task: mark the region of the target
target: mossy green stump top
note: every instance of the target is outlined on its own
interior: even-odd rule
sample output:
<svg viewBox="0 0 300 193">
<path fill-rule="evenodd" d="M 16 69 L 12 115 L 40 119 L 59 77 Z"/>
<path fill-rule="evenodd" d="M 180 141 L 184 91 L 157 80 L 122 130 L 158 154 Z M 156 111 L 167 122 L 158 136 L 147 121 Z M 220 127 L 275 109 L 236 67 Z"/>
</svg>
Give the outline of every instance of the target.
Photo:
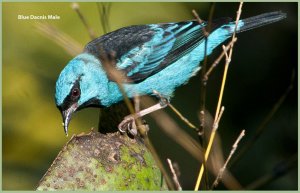
<svg viewBox="0 0 300 193">
<path fill-rule="evenodd" d="M 126 135 L 121 135 L 118 133 L 103 134 L 92 131 L 91 133 L 72 137 L 59 154 L 39 183 L 37 190 L 167 190 L 166 185 L 162 181 L 161 173 L 150 153 L 144 145 L 142 141 L 130 138 Z"/>
</svg>

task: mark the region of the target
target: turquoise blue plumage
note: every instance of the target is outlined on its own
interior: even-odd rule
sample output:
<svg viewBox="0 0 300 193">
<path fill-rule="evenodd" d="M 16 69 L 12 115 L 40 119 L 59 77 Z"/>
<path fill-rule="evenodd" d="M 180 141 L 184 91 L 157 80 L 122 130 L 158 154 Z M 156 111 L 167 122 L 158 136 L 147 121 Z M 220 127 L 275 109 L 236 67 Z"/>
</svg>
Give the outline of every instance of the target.
<svg viewBox="0 0 300 193">
<path fill-rule="evenodd" d="M 203 32 L 203 28 L 207 27 L 207 21 L 200 24 L 194 20 L 181 22 L 144 25 L 125 27 L 102 36 L 94 40 L 87 44 L 83 52 L 70 61 L 62 71 L 56 83 L 56 89 L 55 98 L 56 104 L 63 116 L 66 132 L 70 120 L 73 113 L 81 109 L 93 106 L 104 108 L 110 106 L 123 100 L 122 94 L 115 80 L 110 76 L 104 65 L 104 59 L 111 58 L 115 61 L 111 64 L 113 68 L 122 74 L 122 84 L 128 97 L 131 98 L 136 95 L 153 95 L 153 90 L 157 91 L 165 97 L 169 99 L 177 87 L 184 84 L 201 69 L 200 62 L 205 58 L 205 38 Z M 235 23 L 229 18 L 222 18 L 213 21 L 211 25 L 211 31 L 207 39 L 207 46 L 206 55 L 211 54 L 214 48 L 221 44 L 231 36 L 235 28 Z M 271 12 L 240 20 L 237 27 L 237 33 L 278 21 L 286 17 L 286 13 L 276 12 Z"/>
</svg>

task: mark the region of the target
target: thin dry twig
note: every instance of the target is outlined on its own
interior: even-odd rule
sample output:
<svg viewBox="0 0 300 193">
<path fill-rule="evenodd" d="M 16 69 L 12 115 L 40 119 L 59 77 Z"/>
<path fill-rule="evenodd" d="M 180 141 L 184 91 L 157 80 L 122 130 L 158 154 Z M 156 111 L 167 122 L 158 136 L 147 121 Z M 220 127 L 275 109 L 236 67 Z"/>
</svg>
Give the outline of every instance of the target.
<svg viewBox="0 0 300 193">
<path fill-rule="evenodd" d="M 209 13 L 208 22 L 206 29 L 207 29 L 208 33 L 210 33 L 211 29 L 213 14 L 214 14 L 215 6 L 216 3 L 214 2 L 212 2 Z"/>
<path fill-rule="evenodd" d="M 196 159 L 201 162 L 203 161 L 202 153 L 203 149 L 202 148 L 197 141 L 196 141 L 180 128 L 165 111 L 157 111 L 157 112 L 149 114 L 156 122 L 161 129 L 172 139 L 185 149 L 188 152 Z M 149 97 L 145 96 L 141 102 L 142 107 L 147 107 L 152 105 L 155 103 L 153 99 Z"/>
<path fill-rule="evenodd" d="M 197 180 L 196 186 L 195 187 L 195 191 L 199 189 L 200 184 L 202 176 L 203 176 L 205 166 L 203 165 L 205 164 L 207 160 L 213 143 L 219 124 L 220 121 L 222 116 L 225 109 L 226 108 L 222 107 L 219 114 L 215 116 L 215 120 L 212 127 L 212 131 L 208 144 L 207 148 L 204 155 L 204 160 L 206 160 L 202 163 Z"/>
<path fill-rule="evenodd" d="M 200 107 L 200 127 L 198 131 L 198 136 L 203 136 L 201 137 L 200 138 L 200 142 L 202 146 L 203 144 L 203 140 L 205 120 L 205 105 L 206 87 L 206 82 L 204 78 L 204 75 L 206 71 L 207 59 L 207 53 L 206 55 L 207 49 L 207 38 L 209 35 L 205 27 L 202 27 L 202 32 L 205 38 L 205 40 L 204 59 L 203 63 L 201 67 L 201 84 Z M 192 12 L 197 21 L 198 21 L 199 25 L 202 25 L 204 21 L 199 17 L 198 13 L 194 10 L 192 10 Z"/>
<path fill-rule="evenodd" d="M 185 123 L 190 127 L 193 129 L 195 129 L 197 131 L 198 129 L 195 125 L 190 122 L 186 117 L 184 117 L 182 113 L 178 110 L 169 102 L 167 102 L 167 104 L 176 115 Z M 155 95 L 157 95 L 160 99 L 161 100 L 165 98 L 158 92 L 159 91 L 154 90 Z"/>
<path fill-rule="evenodd" d="M 225 109 L 224 105 L 223 107 L 222 105 L 219 115 L 218 115 L 216 120 L 213 124 L 213 128 L 212 126 L 213 132 L 216 132 L 217 128 L 218 129 L 221 118 Z"/>
<path fill-rule="evenodd" d="M 240 160 L 242 156 L 246 153 L 259 138 L 262 134 L 267 128 L 267 124 L 271 121 L 274 115 L 278 110 L 281 106 L 287 97 L 288 95 L 292 90 L 294 86 L 295 76 L 295 70 L 293 70 L 291 77 L 290 83 L 286 90 L 285 91 L 274 105 L 271 110 L 255 131 L 255 133 L 252 139 L 247 141 L 245 145 L 243 145 L 243 146 L 237 155 L 232 161 L 229 167 L 230 167 L 236 163 Z"/>
<path fill-rule="evenodd" d="M 228 69 L 230 62 L 232 54 L 234 44 L 233 43 L 229 51 L 228 58 L 226 61 L 223 77 L 222 82 L 221 88 L 219 96 L 218 103 L 215 116 L 214 125 L 218 119 L 220 110 L 225 85 Z M 213 130 L 210 137 L 207 148 L 206 150 L 204 159 L 207 160 L 208 157 L 215 137 L 216 132 L 217 131 Z M 240 5 L 238 10 L 237 13 L 235 28 L 233 33 L 232 40 L 230 41 L 234 41 L 236 33 L 236 31 L 239 19 L 241 14 L 243 2 L 240 2 Z M 204 170 L 204 164 L 202 164 L 200 169 L 196 184 L 194 190 L 196 191 L 199 189 L 200 185 Z"/>
<path fill-rule="evenodd" d="M 204 41 L 205 41 L 204 58 L 204 59 L 203 63 L 201 67 L 201 84 L 200 107 L 200 127 L 198 130 L 198 134 L 201 146 L 202 145 L 203 145 L 204 138 L 203 137 L 204 133 L 205 117 L 205 105 L 206 87 L 206 81 L 204 78 L 204 76 L 206 71 L 207 61 L 207 53 L 206 55 L 207 49 L 207 38 L 209 35 L 209 34 L 205 27 L 202 27 L 202 32 L 205 38 Z M 198 21 L 199 25 L 201 25 L 205 22 L 199 17 L 198 13 L 194 10 L 192 10 L 192 12 L 197 21 Z"/>
<path fill-rule="evenodd" d="M 221 137 L 217 131 L 214 141 L 210 155 L 207 162 L 207 168 L 213 168 L 213 173 L 211 174 L 215 175 L 210 177 L 212 178 L 209 182 L 208 186 L 204 187 L 203 185 L 202 188 L 207 188 L 204 190 L 210 190 L 211 188 L 212 183 L 219 173 L 220 169 L 224 164 L 226 160 L 226 157 L 224 157 L 221 141 Z M 227 189 L 232 190 L 238 190 L 242 189 L 242 186 L 232 173 L 228 170 L 225 171 L 222 178 L 222 183 Z M 210 132 L 209 134 L 208 138 L 210 136 Z"/>
<path fill-rule="evenodd" d="M 202 28 L 204 36 L 205 36 L 204 41 L 205 39 L 204 46 L 205 46 L 204 53 L 204 60 L 202 66 L 200 77 L 201 82 L 200 87 L 201 94 L 200 95 L 200 113 L 199 115 L 200 125 L 197 132 L 200 144 L 204 147 L 206 143 L 205 138 L 205 130 L 206 116 L 205 112 L 206 106 L 206 96 L 207 78 L 205 77 L 207 65 L 208 58 L 207 53 L 207 47 L 208 41 L 207 41 L 211 28 L 212 21 L 215 5 L 215 3 L 212 3 L 210 9 L 209 13 L 208 22 L 206 26 Z M 193 13 L 199 24 L 200 25 L 201 25 L 203 21 L 201 20 L 196 11 L 193 10 Z M 209 186 L 208 181 L 208 176 L 206 172 L 205 173 L 205 186 L 207 187 Z M 205 160 L 204 158 L 204 162 L 203 163 L 205 167 L 206 165 Z M 205 156 L 203 153 L 203 157 Z"/>
<path fill-rule="evenodd" d="M 238 25 L 239 19 L 240 21 L 240 17 L 242 10 L 243 2 L 240 2 L 240 4 L 239 8 L 237 12 L 237 15 L 235 23 L 235 28 L 232 36 L 232 40 L 230 41 L 234 41 L 234 40 L 236 37 L 236 33 Z M 231 49 L 229 51 L 229 56 L 228 60 L 229 58 L 229 64 L 232 56 L 234 44 L 232 44 Z"/>
<path fill-rule="evenodd" d="M 139 96 L 135 95 L 134 98 L 134 104 L 135 112 L 139 112 L 140 110 L 140 100 Z"/>
<path fill-rule="evenodd" d="M 103 32 L 103 34 L 105 34 L 109 32 L 110 30 L 108 19 L 111 5 L 111 3 L 103 2 L 98 2 L 97 5 L 99 15 L 102 28 Z"/>
<path fill-rule="evenodd" d="M 85 18 L 81 12 L 79 8 L 79 4 L 77 3 L 72 3 L 71 6 L 74 11 L 76 11 L 76 12 L 84 25 L 86 28 L 88 32 L 90 37 L 92 40 L 96 38 L 95 32 L 94 31 L 88 24 Z"/>
<path fill-rule="evenodd" d="M 195 125 L 190 122 L 187 118 L 182 115 L 183 114 L 179 112 L 181 111 L 179 111 L 170 103 L 168 103 L 168 106 L 178 115 L 180 119 L 184 122 L 191 128 L 196 130 L 197 131 L 198 129 Z"/>
<path fill-rule="evenodd" d="M 232 147 L 231 151 L 222 168 L 220 169 L 218 174 L 215 180 L 212 185 L 212 189 L 214 189 L 219 183 L 219 182 L 222 178 L 224 172 L 231 158 L 235 152 L 238 146 L 238 144 L 242 138 L 243 138 L 245 134 L 245 130 L 242 130 L 242 131 L 236 140 Z"/>
<path fill-rule="evenodd" d="M 205 75 L 206 80 L 208 80 L 209 77 L 212 72 L 217 66 L 223 58 L 225 56 L 225 52 L 223 51 L 222 51 L 218 58 L 217 58 L 207 71 Z M 226 52 L 227 52 L 230 47 L 237 41 L 237 39 L 235 36 L 234 40 L 229 42 L 225 48 Z"/>
<path fill-rule="evenodd" d="M 55 27 L 55 26 L 45 23 L 39 22 L 37 22 L 35 26 L 42 35 L 53 41 L 58 45 L 64 49 L 69 55 L 74 56 L 75 56 L 81 52 L 83 47 L 82 45 L 68 35 L 63 32 Z"/>
<path fill-rule="evenodd" d="M 205 128 L 205 115 L 206 93 L 207 79 L 205 78 L 207 62 L 207 41 L 209 34 L 211 26 L 212 18 L 214 10 L 214 6 L 215 4 L 213 3 L 210 9 L 208 23 L 206 27 L 202 27 L 202 32 L 204 35 L 204 47 L 205 45 L 204 54 L 204 59 L 203 63 L 201 67 L 201 72 L 200 77 L 201 83 L 200 92 L 201 90 L 200 99 L 200 126 L 197 130 L 198 137 L 200 142 L 201 146 L 205 146 L 205 139 L 204 134 Z M 197 21 L 198 21 L 199 25 L 203 25 L 203 20 L 201 20 L 198 14 L 195 10 L 192 10 L 192 12 Z M 208 181 L 207 176 L 209 176 L 205 174 L 206 178 L 205 179 L 206 184 L 208 187 Z M 204 161 L 204 165 L 206 165 L 205 162 L 205 158 Z"/>
<path fill-rule="evenodd" d="M 204 22 L 199 16 L 197 12 L 194 10 L 192 10 L 192 12 L 197 21 L 198 21 L 199 25 L 203 24 Z M 209 32 L 207 31 L 205 27 L 201 28 L 203 32 L 203 34 L 206 38 L 207 37 L 209 36 Z"/>
<path fill-rule="evenodd" d="M 222 44 L 222 48 L 225 55 L 226 62 L 228 62 L 229 64 L 230 60 L 229 57 L 227 53 L 226 47 L 223 45 Z"/>
<path fill-rule="evenodd" d="M 172 161 L 168 158 L 167 157 L 167 161 L 171 171 L 173 178 L 173 182 L 174 182 L 176 186 L 176 190 L 177 190 L 181 191 L 182 189 L 181 185 L 180 184 L 177 176 L 175 171 L 173 167 Z"/>
</svg>

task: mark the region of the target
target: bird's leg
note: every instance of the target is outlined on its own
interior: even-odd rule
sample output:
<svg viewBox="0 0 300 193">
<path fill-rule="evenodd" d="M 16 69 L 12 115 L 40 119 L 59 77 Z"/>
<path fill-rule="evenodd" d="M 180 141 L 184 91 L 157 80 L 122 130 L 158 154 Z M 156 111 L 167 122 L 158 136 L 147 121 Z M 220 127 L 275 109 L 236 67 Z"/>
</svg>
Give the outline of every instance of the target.
<svg viewBox="0 0 300 193">
<path fill-rule="evenodd" d="M 135 119 L 139 118 L 156 111 L 164 108 L 168 106 L 169 102 L 169 100 L 161 95 L 161 94 L 154 90 L 153 93 L 158 96 L 159 100 L 159 103 L 156 104 L 133 114 L 126 116 L 123 120 L 118 126 L 118 128 L 121 133 L 125 133 L 127 131 L 134 136 L 137 135 L 137 125 L 136 127 Z M 146 128 L 148 128 L 147 125 Z"/>
</svg>

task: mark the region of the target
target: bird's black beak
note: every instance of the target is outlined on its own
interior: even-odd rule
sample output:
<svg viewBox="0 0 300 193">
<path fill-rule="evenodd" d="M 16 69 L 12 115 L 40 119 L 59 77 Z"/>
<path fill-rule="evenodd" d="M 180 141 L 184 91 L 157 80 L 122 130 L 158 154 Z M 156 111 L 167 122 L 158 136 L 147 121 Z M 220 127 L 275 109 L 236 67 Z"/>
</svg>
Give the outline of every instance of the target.
<svg viewBox="0 0 300 193">
<path fill-rule="evenodd" d="M 72 117 L 72 114 L 77 110 L 78 106 L 78 105 L 79 104 L 75 103 L 73 104 L 67 109 L 62 111 L 63 121 L 64 133 L 65 131 L 66 136 L 68 136 L 68 126 Z"/>
</svg>

